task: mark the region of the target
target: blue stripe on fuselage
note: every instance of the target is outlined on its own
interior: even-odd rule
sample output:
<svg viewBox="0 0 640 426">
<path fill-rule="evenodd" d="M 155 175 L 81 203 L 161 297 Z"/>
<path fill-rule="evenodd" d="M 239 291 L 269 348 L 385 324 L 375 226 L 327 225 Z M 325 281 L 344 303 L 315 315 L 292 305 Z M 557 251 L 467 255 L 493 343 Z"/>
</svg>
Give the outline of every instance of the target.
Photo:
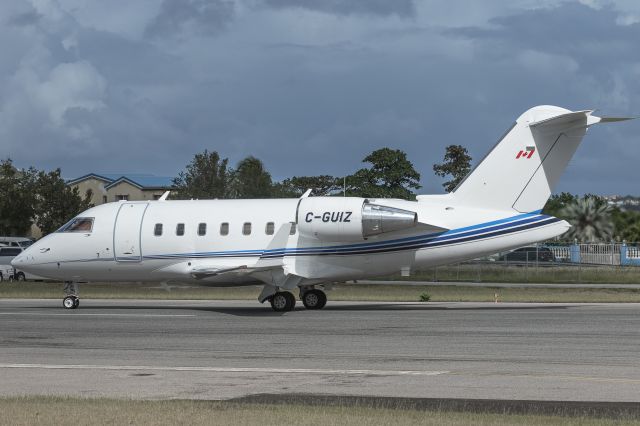
<svg viewBox="0 0 640 426">
<path fill-rule="evenodd" d="M 274 258 L 292 255 L 340 255 L 366 253 L 374 253 L 412 249 L 431 246 L 439 246 L 464 242 L 530 229 L 559 221 L 560 220 L 550 216 L 529 213 L 484 223 L 455 229 L 440 233 L 421 235 L 385 241 L 338 245 L 326 247 L 284 248 L 265 250 L 245 250 L 210 252 L 163 254 L 142 256 L 146 259 L 195 258 L 234 257 L 251 257 Z"/>
</svg>

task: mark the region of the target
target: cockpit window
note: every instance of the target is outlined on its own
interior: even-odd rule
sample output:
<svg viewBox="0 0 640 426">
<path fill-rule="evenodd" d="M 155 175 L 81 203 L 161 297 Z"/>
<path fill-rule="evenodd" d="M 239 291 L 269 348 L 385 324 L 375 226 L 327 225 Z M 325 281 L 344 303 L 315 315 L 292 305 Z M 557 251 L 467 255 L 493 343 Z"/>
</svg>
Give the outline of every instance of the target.
<svg viewBox="0 0 640 426">
<path fill-rule="evenodd" d="M 93 223 L 95 218 L 79 217 L 73 219 L 65 225 L 58 230 L 58 232 L 81 232 L 88 233 L 92 232 Z"/>
</svg>

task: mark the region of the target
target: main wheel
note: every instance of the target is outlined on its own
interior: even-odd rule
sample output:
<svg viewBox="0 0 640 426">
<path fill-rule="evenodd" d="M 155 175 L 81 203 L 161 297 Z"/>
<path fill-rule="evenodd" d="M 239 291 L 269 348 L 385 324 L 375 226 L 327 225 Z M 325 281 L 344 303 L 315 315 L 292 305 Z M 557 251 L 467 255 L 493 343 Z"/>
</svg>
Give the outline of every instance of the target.
<svg viewBox="0 0 640 426">
<path fill-rule="evenodd" d="M 80 299 L 78 298 L 76 298 L 74 306 L 74 309 L 77 309 L 78 308 L 80 303 Z"/>
<path fill-rule="evenodd" d="M 16 275 L 17 282 L 18 281 L 25 281 L 26 279 L 25 274 L 22 272 L 18 272 Z"/>
<path fill-rule="evenodd" d="M 295 297 L 292 293 L 288 292 L 283 292 L 288 299 L 288 309 L 286 310 L 290 311 L 294 310 L 296 302 L 296 298 Z"/>
<path fill-rule="evenodd" d="M 302 297 L 302 301 L 305 308 L 314 310 L 315 309 L 322 309 L 326 305 L 327 299 L 326 294 L 322 291 L 317 289 L 313 289 L 304 293 Z"/>
<path fill-rule="evenodd" d="M 66 309 L 74 309 L 78 307 L 79 303 L 77 297 L 73 296 L 68 296 L 63 299 L 63 307 Z"/>
<path fill-rule="evenodd" d="M 276 292 L 271 298 L 270 302 L 273 310 L 277 312 L 283 312 L 292 310 L 295 305 L 295 297 L 291 293 L 287 292 Z"/>
</svg>

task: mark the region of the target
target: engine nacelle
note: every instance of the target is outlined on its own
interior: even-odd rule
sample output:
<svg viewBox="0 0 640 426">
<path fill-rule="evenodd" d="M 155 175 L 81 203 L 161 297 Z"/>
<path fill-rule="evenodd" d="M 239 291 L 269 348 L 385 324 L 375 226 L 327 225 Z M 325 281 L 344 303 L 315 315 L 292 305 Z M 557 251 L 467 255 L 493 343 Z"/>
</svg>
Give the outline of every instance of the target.
<svg viewBox="0 0 640 426">
<path fill-rule="evenodd" d="M 371 203 L 362 198 L 346 197 L 308 197 L 301 200 L 298 206 L 297 217 L 298 228 L 301 235 L 316 238 L 323 241 L 348 242 L 364 240 L 369 237 L 385 233 L 407 229 L 417 225 L 417 213 L 410 211 Z"/>
</svg>

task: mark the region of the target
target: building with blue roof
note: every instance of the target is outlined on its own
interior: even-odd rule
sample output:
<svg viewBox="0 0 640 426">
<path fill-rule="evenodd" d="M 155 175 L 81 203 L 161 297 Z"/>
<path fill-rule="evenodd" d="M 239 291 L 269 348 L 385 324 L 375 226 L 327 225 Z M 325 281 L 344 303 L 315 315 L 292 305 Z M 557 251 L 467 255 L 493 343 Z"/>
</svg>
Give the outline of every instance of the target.
<svg viewBox="0 0 640 426">
<path fill-rule="evenodd" d="M 91 202 L 95 205 L 103 204 L 109 202 L 124 200 L 153 200 L 158 199 L 165 191 L 173 189 L 173 177 L 159 176 L 147 174 L 102 174 L 90 173 L 74 179 L 68 180 L 67 185 L 78 188 L 81 195 L 85 195 L 89 189 L 92 194 Z"/>
</svg>

